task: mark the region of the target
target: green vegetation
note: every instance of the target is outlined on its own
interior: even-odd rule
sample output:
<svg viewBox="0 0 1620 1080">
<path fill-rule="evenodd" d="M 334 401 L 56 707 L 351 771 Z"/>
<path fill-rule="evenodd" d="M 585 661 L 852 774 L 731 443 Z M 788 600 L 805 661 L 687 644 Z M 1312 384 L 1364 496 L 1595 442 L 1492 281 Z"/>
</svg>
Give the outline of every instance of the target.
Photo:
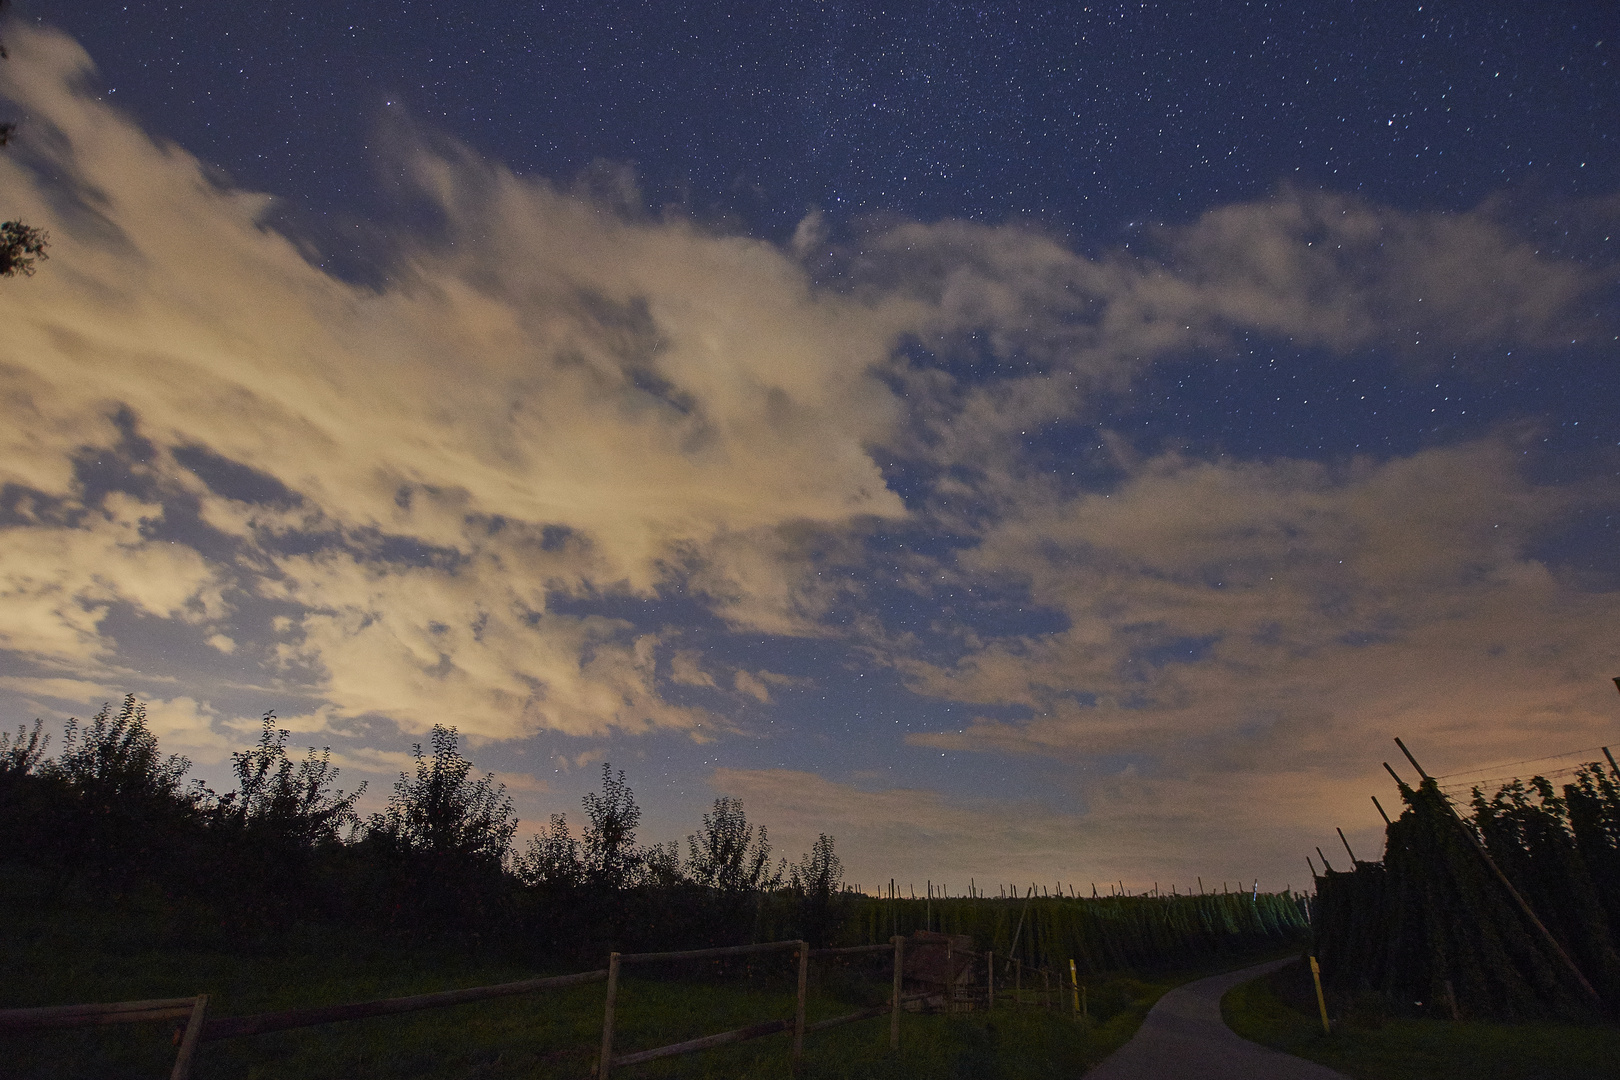
<svg viewBox="0 0 1620 1080">
<path fill-rule="evenodd" d="M 150 889 L 135 890 L 113 905 L 76 890 L 59 893 L 45 874 L 12 868 L 0 875 L 0 962 L 8 1004 L 124 1000 L 208 993 L 219 1016 L 513 981 L 538 973 L 489 953 L 449 947 L 412 946 L 315 925 L 297 925 L 275 939 L 241 943 L 209 911 Z M 204 1044 L 198 1063 L 201 1077 L 580 1077 L 588 1073 L 600 1036 L 602 985 Z M 1119 974 L 1087 981 L 1089 1021 L 1077 1025 L 1065 1011 L 999 1005 L 994 1014 L 904 1015 L 900 1056 L 887 1050 L 887 1018 L 867 1020 L 807 1037 L 807 1076 L 857 1078 L 900 1075 L 1028 1078 L 1073 1077 L 1126 1041 L 1162 992 L 1203 970 L 1144 979 Z M 781 954 L 749 963 L 703 964 L 696 970 L 675 965 L 626 980 L 621 986 L 617 1048 L 624 1053 L 793 1014 L 792 959 Z M 5 1035 L 6 1074 L 20 1079 L 165 1075 L 174 1057 L 169 1024 L 147 1024 Z M 780 1077 L 786 1074 L 789 1040 L 781 1035 L 707 1053 L 625 1069 L 625 1077 Z M 815 963 L 810 1008 L 811 1022 L 882 1002 L 887 992 L 886 956 Z"/>
<path fill-rule="evenodd" d="M 1308 931 L 1301 898 L 1286 893 L 1257 895 L 1242 893 L 1193 896 L 1113 896 L 1096 899 L 1035 898 L 1028 901 L 985 898 L 886 899 L 863 896 L 843 897 L 840 944 L 875 943 L 920 929 L 970 935 L 980 950 L 993 950 L 1002 960 L 1014 955 L 1029 969 L 1040 966 L 1065 971 L 1073 958 L 1082 977 L 1124 970 L 1153 971 L 1219 963 L 1222 959 L 1254 954 L 1301 941 Z"/>
<path fill-rule="evenodd" d="M 1400 785 L 1407 809 L 1387 829 L 1384 861 L 1321 877 L 1312 922 L 1324 979 L 1331 988 L 1353 995 L 1377 995 L 1397 1015 L 1471 1019 L 1584 1021 L 1615 1010 L 1620 992 L 1620 787 L 1601 764 L 1583 766 L 1560 796 L 1543 777 L 1509 783 L 1489 799 L 1476 787 L 1469 817 L 1456 815 L 1434 780 L 1425 778 L 1417 788 Z"/>
<path fill-rule="evenodd" d="M 1358 1080 L 1428 1080 L 1466 1076 L 1471 1080 L 1609 1080 L 1620 1070 L 1620 1029 L 1605 1024 L 1513 1024 L 1392 1017 L 1376 995 L 1349 996 L 1333 995 L 1329 1008 L 1336 1025 L 1332 1035 L 1323 1034 L 1309 973 L 1303 962 L 1231 990 L 1222 1001 L 1222 1014 L 1234 1031 L 1256 1042 L 1321 1063 Z"/>
<path fill-rule="evenodd" d="M 610 950 L 641 952 L 803 938 L 815 944 L 864 944 L 924 926 L 972 936 L 975 949 L 1008 952 L 1016 935 L 1029 991 L 1042 985 L 1032 967 L 1081 965 L 1091 1015 L 1080 1024 L 1062 1010 L 1010 1009 L 1004 993 L 995 1014 L 906 1015 L 900 1057 L 888 1052 L 885 1021 L 875 1018 L 809 1037 L 809 1076 L 1072 1076 L 1128 1038 L 1158 995 L 1199 966 L 1219 970 L 1296 939 L 1303 923 L 1297 898 L 1242 895 L 1169 898 L 883 901 L 846 892 L 832 838 L 824 834 L 798 862 L 772 865 L 765 831 L 749 825 L 738 801 L 721 798 L 681 852 L 636 844 L 639 811 L 623 774 L 604 769 L 602 791 L 584 799 L 586 823 L 579 840 L 559 815 L 522 855 L 511 850 L 516 818 L 502 787 L 461 755 L 454 729 L 437 728 L 382 812 L 362 821 L 324 750 L 294 758 L 270 714 L 256 745 L 233 755 L 236 789 L 220 794 L 186 778 L 190 762 L 162 752 L 134 697 L 70 727 L 59 757 L 51 758 L 39 723 L 0 740 L 0 1008 L 209 995 L 214 1018 L 393 997 L 600 968 Z M 200 1075 L 325 1077 L 584 1076 L 598 1046 L 603 988 L 597 985 L 203 1044 Z M 620 1054 L 792 1015 L 794 969 L 787 953 L 717 964 L 633 969 L 621 990 L 617 1048 Z M 174 1055 L 167 1023 L 6 1034 L 7 1077 L 163 1075 Z M 816 961 L 810 1021 L 882 1004 L 892 983 L 886 954 Z M 633 1067 L 636 1076 L 782 1076 L 789 1039 L 773 1036 L 702 1055 Z"/>
</svg>

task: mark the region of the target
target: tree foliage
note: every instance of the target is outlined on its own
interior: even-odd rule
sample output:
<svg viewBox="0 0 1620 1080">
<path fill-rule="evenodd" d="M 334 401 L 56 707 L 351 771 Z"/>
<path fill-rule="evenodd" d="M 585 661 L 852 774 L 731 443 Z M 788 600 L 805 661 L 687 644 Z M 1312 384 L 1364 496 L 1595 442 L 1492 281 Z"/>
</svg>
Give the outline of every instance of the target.
<svg viewBox="0 0 1620 1080">
<path fill-rule="evenodd" d="M 509 857 L 518 820 L 511 800 L 491 772 L 475 779 L 472 775 L 473 764 L 459 752 L 457 729 L 435 724 L 431 734 L 431 757 L 417 743 L 413 748 L 415 775 L 401 773 L 385 811 L 372 817 L 371 830 L 402 851 L 451 857 L 495 868 L 502 867 Z"/>
<path fill-rule="evenodd" d="M 563 814 L 551 814 L 547 828 L 531 837 L 525 852 L 517 858 L 514 869 L 521 880 L 530 885 L 569 889 L 582 885 L 585 877 L 579 841 L 572 836 Z"/>
<path fill-rule="evenodd" d="M 701 828 L 687 839 L 689 854 L 686 871 L 692 882 L 726 892 L 745 892 L 774 886 L 777 882 L 769 872 L 771 849 L 766 829 L 762 826 L 757 829 L 748 823 L 741 800 L 726 796 L 715 799 L 712 810 L 702 816 Z"/>
<path fill-rule="evenodd" d="M 28 775 L 36 771 L 45 759 L 44 755 L 49 743 L 49 735 L 42 733 L 42 720 L 36 719 L 32 730 L 21 724 L 14 739 L 9 733 L 0 731 L 0 782 Z"/>
<path fill-rule="evenodd" d="M 0 222 L 0 277 L 32 276 L 36 269 L 36 262 L 47 258 L 46 249 L 49 243 L 48 234 L 42 230 L 15 220 Z"/>
<path fill-rule="evenodd" d="M 582 848 L 584 874 L 594 885 L 610 888 L 624 888 L 636 883 L 644 859 L 635 844 L 641 813 L 622 770 L 615 776 L 609 763 L 603 763 L 602 792 L 585 794 L 583 801 L 589 823 L 585 830 Z"/>
<path fill-rule="evenodd" d="M 307 847 L 340 842 L 343 828 L 359 825 L 354 807 L 367 786 L 363 783 L 352 793 L 332 790 L 340 770 L 331 764 L 329 747 L 318 752 L 310 746 L 303 761 L 295 763 L 285 751 L 290 732 L 276 727 L 274 711 L 265 713 L 259 740 L 251 749 L 232 753 L 231 758 L 238 788 L 219 799 L 215 811 L 221 820 L 292 846 Z"/>
<path fill-rule="evenodd" d="M 298 927 L 326 921 L 383 935 L 390 941 L 451 942 L 475 948 L 498 941 L 532 961 L 599 951 L 722 945 L 753 940 L 770 905 L 786 905 L 803 934 L 819 942 L 836 933 L 841 867 L 827 835 L 793 868 L 794 889 L 780 889 L 782 874 L 767 874 L 771 850 L 765 831 L 748 823 L 740 801 L 722 796 L 685 843 L 637 845 L 642 815 L 624 773 L 604 763 L 600 790 L 584 796 L 585 828 L 577 834 L 560 813 L 514 857 L 515 808 L 493 773 L 479 773 L 461 751 L 455 728 L 435 726 L 428 747 L 413 747 L 414 769 L 401 773 L 385 808 L 362 823 L 355 812 L 362 790 L 341 791 L 329 749 L 289 755 L 290 733 L 267 711 L 254 744 L 229 755 L 235 786 L 221 796 L 187 777 L 188 759 L 162 752 L 142 704 L 129 694 L 117 711 L 107 704 L 87 722 L 69 720 L 60 755 L 53 760 L 42 722 L 0 735 L 0 863 L 47 875 L 56 889 L 81 889 L 114 903 L 154 895 L 209 911 L 198 930 L 268 949 Z"/>
<path fill-rule="evenodd" d="M 146 726 L 146 706 L 129 693 L 115 716 L 106 703 L 83 728 L 77 718 L 70 718 L 65 728 L 62 755 L 48 766 L 50 772 L 87 798 L 111 807 L 119 803 L 165 801 L 181 804 L 190 803 L 182 783 L 192 763 L 186 757 L 161 754 L 156 736 Z"/>
<path fill-rule="evenodd" d="M 35 271 L 37 261 L 47 259 L 48 234 L 37 228 L 13 220 L 0 223 L 0 277 L 31 276 Z M 0 122 L 0 147 L 8 146 L 17 133 L 18 123 L 9 120 Z M 0 41 L 0 59 L 9 58 L 4 44 Z M 9 6 L 8 0 L 0 0 L 0 17 Z"/>
<path fill-rule="evenodd" d="M 843 885 L 843 867 L 840 859 L 834 852 L 834 837 L 822 832 L 809 851 L 788 869 L 789 888 L 808 895 L 826 896 L 840 890 Z"/>
</svg>

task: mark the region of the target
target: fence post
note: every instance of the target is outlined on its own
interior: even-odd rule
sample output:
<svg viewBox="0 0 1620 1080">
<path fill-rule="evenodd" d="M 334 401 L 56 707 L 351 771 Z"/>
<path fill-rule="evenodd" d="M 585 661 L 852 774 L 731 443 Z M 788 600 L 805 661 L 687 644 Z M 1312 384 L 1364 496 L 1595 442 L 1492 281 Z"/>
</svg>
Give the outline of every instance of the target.
<svg viewBox="0 0 1620 1080">
<path fill-rule="evenodd" d="M 182 1039 L 176 1061 L 171 1074 L 171 1080 L 189 1080 L 197 1046 L 205 1023 L 208 995 L 199 995 L 196 999 Z"/>
<path fill-rule="evenodd" d="M 992 950 L 986 952 L 987 1006 L 987 1011 L 993 1011 L 995 995 L 994 990 L 994 954 Z"/>
<path fill-rule="evenodd" d="M 1319 965 L 1315 956 L 1311 955 L 1309 960 L 1324 1033 L 1331 1035 L 1331 1028 L 1325 1004 L 1325 1000 L 1321 983 Z"/>
<path fill-rule="evenodd" d="M 1074 958 L 1069 959 L 1069 970 L 1071 978 L 1072 1010 L 1074 1019 L 1078 1021 L 1080 1008 L 1079 991 L 1076 964 Z"/>
<path fill-rule="evenodd" d="M 1021 1008 L 1022 1003 L 1021 992 L 1021 959 L 1015 957 L 1013 960 L 1015 979 L 1015 994 L 1014 996 L 1015 1008 Z"/>
<path fill-rule="evenodd" d="M 897 934 L 893 937 L 894 953 L 893 995 L 890 1033 L 890 1049 L 898 1052 L 899 1044 L 901 1001 L 903 989 L 903 975 L 904 937 Z"/>
<path fill-rule="evenodd" d="M 608 1080 L 611 1071 L 617 983 L 620 966 L 620 952 L 611 952 L 609 960 L 600 1060 L 597 1073 L 599 1080 Z"/>
<path fill-rule="evenodd" d="M 954 1013 L 956 1009 L 953 950 L 953 942 L 947 936 L 945 960 L 945 980 L 947 1004 L 947 1013 Z"/>
<path fill-rule="evenodd" d="M 803 1043 L 805 1026 L 809 949 L 808 943 L 801 940 L 798 944 L 798 961 L 797 997 L 792 1055 L 792 1070 L 795 1075 L 799 1074 L 802 1068 Z"/>
</svg>

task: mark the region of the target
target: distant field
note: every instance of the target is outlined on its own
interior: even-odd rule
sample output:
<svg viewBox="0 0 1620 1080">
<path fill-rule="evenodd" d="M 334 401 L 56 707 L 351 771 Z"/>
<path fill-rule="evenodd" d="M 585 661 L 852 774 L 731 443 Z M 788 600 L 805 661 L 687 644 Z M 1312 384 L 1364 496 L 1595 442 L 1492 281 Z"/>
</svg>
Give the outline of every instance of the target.
<svg viewBox="0 0 1620 1080">
<path fill-rule="evenodd" d="M 546 973 L 457 950 L 407 949 L 315 927 L 239 948 L 202 923 L 209 915 L 151 894 L 115 907 L 47 897 L 38 878 L 8 873 L 1 892 L 0 1005 L 9 1006 L 210 994 L 216 1016 L 484 985 Z M 579 1080 L 588 1074 L 600 1035 L 602 986 L 597 984 L 562 991 L 204 1044 L 196 1073 L 200 1077 L 398 1078 L 534 1077 Z M 1210 968 L 1140 980 L 1123 974 L 1087 980 L 1089 1023 L 1032 1008 L 950 1016 L 904 1016 L 899 1057 L 887 1050 L 887 1019 L 868 1020 L 807 1038 L 807 1076 L 834 1078 L 894 1077 L 1054 1078 L 1076 1076 L 1131 1036 L 1152 1003 L 1167 989 Z M 618 1049 L 627 1052 L 793 1014 L 793 992 L 787 962 L 682 977 L 629 979 L 621 986 Z M 22 1079 L 166 1076 L 174 1058 L 169 1024 L 0 1035 L 5 1075 Z M 733 1078 L 786 1076 L 788 1037 L 777 1035 L 743 1045 L 626 1069 L 627 1077 Z M 828 965 L 812 981 L 811 1021 L 883 1001 L 888 990 L 882 981 Z"/>
<path fill-rule="evenodd" d="M 1611 1080 L 1620 1075 L 1620 1027 L 1609 1025 L 1512 1024 L 1383 1018 L 1370 1009 L 1348 1009 L 1330 1036 L 1322 1032 L 1307 969 L 1299 963 L 1229 991 L 1221 1006 L 1229 1026 L 1248 1039 L 1324 1064 L 1358 1080 L 1432 1080 L 1458 1078 L 1473 1080 Z"/>
</svg>

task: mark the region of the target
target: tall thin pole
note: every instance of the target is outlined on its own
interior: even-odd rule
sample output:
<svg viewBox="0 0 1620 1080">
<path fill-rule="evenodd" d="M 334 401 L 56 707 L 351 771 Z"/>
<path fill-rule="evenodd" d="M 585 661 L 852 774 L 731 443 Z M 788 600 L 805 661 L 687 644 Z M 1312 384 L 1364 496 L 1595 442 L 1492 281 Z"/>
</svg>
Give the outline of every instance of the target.
<svg viewBox="0 0 1620 1080">
<path fill-rule="evenodd" d="M 987 1009 L 992 1011 L 995 1003 L 994 978 L 994 950 L 986 952 L 985 957 L 986 965 Z"/>
<path fill-rule="evenodd" d="M 1371 798 L 1376 808 L 1387 825 L 1391 825 L 1392 823 L 1388 815 L 1384 810 L 1374 794 Z"/>
<path fill-rule="evenodd" d="M 810 984 L 810 941 L 799 941 L 799 1003 L 794 1008 L 794 1074 L 796 1078 L 804 1068 L 805 1046 L 805 995 Z"/>
<path fill-rule="evenodd" d="M 890 1049 L 898 1052 L 899 1046 L 901 1001 L 903 989 L 904 951 L 904 938 L 897 934 L 893 937 L 894 951 L 893 993 L 890 1032 Z"/>
<path fill-rule="evenodd" d="M 607 1080 L 611 1072 L 617 983 L 620 966 L 620 952 L 611 952 L 609 961 L 600 1059 L 598 1073 L 599 1080 Z"/>
<path fill-rule="evenodd" d="M 808 943 L 801 940 L 798 944 L 798 964 L 797 997 L 792 1055 L 792 1071 L 796 1076 L 802 1071 L 803 1044 L 805 1027 L 809 948 Z"/>
<path fill-rule="evenodd" d="M 1341 828 L 1335 827 L 1341 840 L 1352 860 L 1352 870 L 1358 861 L 1355 856 Z"/>
<path fill-rule="evenodd" d="M 1032 883 L 1026 896 L 1026 903 L 1021 911 L 1019 920 L 1017 925 L 1009 954 L 1016 955 L 1019 938 L 1024 918 L 1027 913 L 1032 896 L 1034 887 Z"/>
</svg>

